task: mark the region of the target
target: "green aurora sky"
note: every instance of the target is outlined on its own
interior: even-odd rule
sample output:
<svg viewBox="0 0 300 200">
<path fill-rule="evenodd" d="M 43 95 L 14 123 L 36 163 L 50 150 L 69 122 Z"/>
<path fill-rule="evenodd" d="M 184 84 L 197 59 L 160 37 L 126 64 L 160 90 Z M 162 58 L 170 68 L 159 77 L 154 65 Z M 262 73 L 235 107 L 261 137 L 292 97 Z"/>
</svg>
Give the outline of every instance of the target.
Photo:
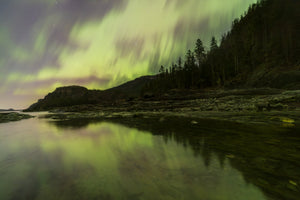
<svg viewBox="0 0 300 200">
<path fill-rule="evenodd" d="M 109 0 L 30 0 L 23 1 L 17 0 L 2 0 L 0 6 L 0 108 L 25 108 L 57 87 L 68 85 L 81 85 L 91 89 L 106 89 L 143 75 L 156 74 L 161 64 L 167 66 L 179 56 L 184 56 L 187 49 L 194 49 L 195 40 L 200 37 L 208 48 L 210 39 L 214 34 L 217 38 L 230 29 L 232 21 L 246 11 L 249 5 L 256 2 L 256 0 Z"/>
</svg>

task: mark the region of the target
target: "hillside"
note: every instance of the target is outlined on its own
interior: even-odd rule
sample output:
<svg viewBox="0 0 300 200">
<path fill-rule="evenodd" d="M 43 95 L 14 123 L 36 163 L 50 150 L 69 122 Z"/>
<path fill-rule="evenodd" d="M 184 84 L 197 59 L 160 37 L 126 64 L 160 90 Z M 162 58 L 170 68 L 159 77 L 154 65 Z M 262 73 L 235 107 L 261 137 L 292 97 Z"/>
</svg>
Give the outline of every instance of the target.
<svg viewBox="0 0 300 200">
<path fill-rule="evenodd" d="M 300 1 L 294 0 L 263 0 L 255 4 L 251 5 L 246 13 L 232 23 L 232 28 L 229 32 L 224 34 L 220 42 L 217 41 L 215 37 L 212 37 L 210 49 L 206 51 L 200 38 L 196 42 L 194 51 L 188 50 L 184 59 L 179 58 L 171 66 L 167 67 L 162 66 L 160 70 L 160 78 L 147 86 L 146 90 L 156 92 L 163 92 L 167 90 L 176 88 L 183 89 L 213 87 L 238 88 L 242 87 L 269 87 L 287 89 L 296 89 L 300 87 L 300 41 L 299 37 L 300 33 Z"/>
<path fill-rule="evenodd" d="M 121 85 L 104 91 L 98 90 L 88 90 L 87 88 L 79 86 L 72 86 L 60 87 L 55 90 L 47 95 L 42 99 L 39 100 L 24 111 L 43 111 L 59 107 L 64 107 L 76 105 L 91 104 L 110 104 L 115 101 L 118 100 L 133 98 L 140 96 L 141 91 L 145 84 L 151 80 L 155 79 L 155 76 L 144 76 L 128 82 Z"/>
</svg>

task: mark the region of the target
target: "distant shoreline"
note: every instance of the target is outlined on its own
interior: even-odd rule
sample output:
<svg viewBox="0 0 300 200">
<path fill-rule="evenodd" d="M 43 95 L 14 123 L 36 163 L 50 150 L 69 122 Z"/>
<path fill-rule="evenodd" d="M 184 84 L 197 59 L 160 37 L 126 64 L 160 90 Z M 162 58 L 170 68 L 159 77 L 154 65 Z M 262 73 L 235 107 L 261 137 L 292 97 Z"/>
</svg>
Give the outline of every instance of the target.
<svg viewBox="0 0 300 200">
<path fill-rule="evenodd" d="M 18 121 L 25 119 L 33 118 L 33 116 L 26 114 L 19 113 L 15 111 L 14 112 L 6 111 L 0 111 L 0 123 L 5 123 L 9 122 Z"/>
<path fill-rule="evenodd" d="M 15 111 L 20 111 L 22 110 L 9 109 L 0 109 L 0 112 L 4 112 Z"/>
</svg>

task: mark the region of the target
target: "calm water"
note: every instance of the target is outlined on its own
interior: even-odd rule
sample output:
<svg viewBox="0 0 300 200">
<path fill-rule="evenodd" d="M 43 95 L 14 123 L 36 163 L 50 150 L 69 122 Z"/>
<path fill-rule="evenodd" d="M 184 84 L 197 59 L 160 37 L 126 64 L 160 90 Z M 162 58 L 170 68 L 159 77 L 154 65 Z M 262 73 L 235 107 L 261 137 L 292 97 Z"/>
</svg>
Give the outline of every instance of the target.
<svg viewBox="0 0 300 200">
<path fill-rule="evenodd" d="M 151 120 L 146 122 L 132 123 L 92 122 L 73 121 L 69 122 L 54 122 L 50 120 L 36 118 L 22 121 L 0 124 L 0 199 L 39 199 L 43 200 L 52 199 L 149 199 L 236 200 L 295 199 L 299 199 L 300 143 L 297 135 L 298 127 L 267 127 L 232 125 L 221 123 L 204 121 L 194 125 L 180 121 L 158 122 L 156 126 Z"/>
</svg>

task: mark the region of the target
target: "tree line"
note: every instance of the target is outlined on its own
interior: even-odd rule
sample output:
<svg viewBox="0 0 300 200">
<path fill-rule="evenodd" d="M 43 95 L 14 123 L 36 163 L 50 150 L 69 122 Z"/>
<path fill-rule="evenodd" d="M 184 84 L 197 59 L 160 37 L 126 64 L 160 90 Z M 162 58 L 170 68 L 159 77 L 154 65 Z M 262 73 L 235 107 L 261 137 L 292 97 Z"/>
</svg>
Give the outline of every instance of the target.
<svg viewBox="0 0 300 200">
<path fill-rule="evenodd" d="M 294 0 L 262 0 L 257 3 L 250 6 L 247 12 L 238 19 L 233 21 L 231 30 L 222 36 L 219 46 L 216 38 L 212 37 L 209 50 L 206 51 L 200 38 L 196 42 L 193 50 L 188 50 L 184 58 L 179 57 L 175 63 L 174 61 L 170 67 L 161 66 L 159 71 L 158 78 L 146 85 L 143 91 L 148 91 L 157 92 L 172 89 L 186 89 L 212 87 L 231 85 L 243 84 L 250 74 L 257 69 L 261 68 L 268 69 L 279 67 L 286 67 L 299 65 L 300 45 L 299 40 L 300 14 L 300 1 Z"/>
</svg>

